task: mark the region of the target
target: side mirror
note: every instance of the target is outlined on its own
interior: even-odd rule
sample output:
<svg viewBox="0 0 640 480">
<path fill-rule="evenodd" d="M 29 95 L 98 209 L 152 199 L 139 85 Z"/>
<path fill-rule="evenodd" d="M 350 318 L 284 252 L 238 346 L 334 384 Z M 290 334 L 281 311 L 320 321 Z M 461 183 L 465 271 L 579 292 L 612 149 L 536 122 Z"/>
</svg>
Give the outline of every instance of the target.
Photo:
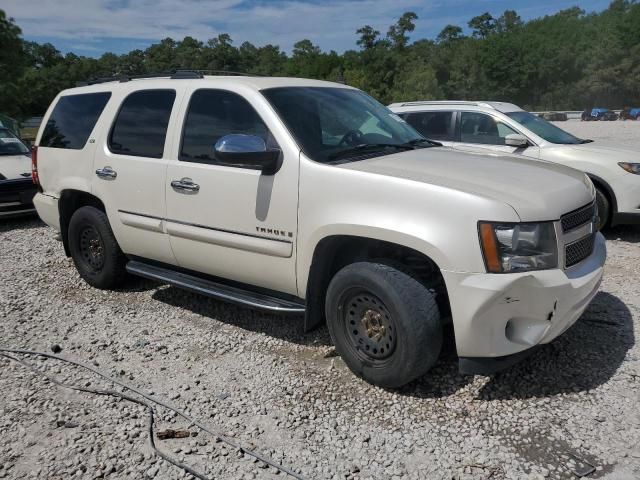
<svg viewBox="0 0 640 480">
<path fill-rule="evenodd" d="M 508 134 L 505 138 L 505 145 L 520 148 L 525 148 L 529 146 L 529 142 L 528 142 L 527 138 L 522 135 L 518 134 Z"/>
<path fill-rule="evenodd" d="M 241 134 L 230 134 L 220 138 L 216 143 L 214 147 L 216 158 L 221 162 L 227 165 L 236 167 L 260 170 L 264 175 L 274 175 L 279 169 L 281 165 L 281 150 L 277 149 L 267 149 L 266 145 L 263 139 L 257 136 Z"/>
</svg>

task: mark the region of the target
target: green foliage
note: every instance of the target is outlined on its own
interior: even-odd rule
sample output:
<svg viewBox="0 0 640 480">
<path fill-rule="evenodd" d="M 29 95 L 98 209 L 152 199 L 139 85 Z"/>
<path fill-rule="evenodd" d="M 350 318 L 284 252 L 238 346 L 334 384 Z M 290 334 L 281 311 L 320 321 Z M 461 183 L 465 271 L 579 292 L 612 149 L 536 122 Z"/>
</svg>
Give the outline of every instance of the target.
<svg viewBox="0 0 640 480">
<path fill-rule="evenodd" d="M 178 40 L 166 38 L 144 50 L 135 50 L 122 55 L 107 53 L 96 59 L 70 54 L 62 55 L 51 43 L 40 44 L 22 39 L 20 28 L 0 10 L 0 112 L 21 119 L 43 113 L 58 92 L 90 78 L 118 75 L 133 75 L 182 69 L 238 71 L 261 75 L 280 76 L 284 75 L 342 81 L 364 90 L 384 103 L 415 99 L 485 99 L 510 101 L 531 109 L 580 109 L 597 105 L 612 108 L 640 105 L 640 4 L 633 0 L 614 0 L 605 11 L 589 14 L 577 7 L 526 22 L 512 9 L 495 18 L 487 12 L 468 21 L 469 35 L 458 25 L 446 25 L 434 40 L 421 39 L 411 43 L 409 36 L 415 29 L 417 14 L 408 11 L 389 27 L 386 36 L 368 24 L 355 31 L 358 50 L 350 50 L 340 55 L 333 51 L 325 52 L 306 38 L 298 42 L 289 56 L 272 44 L 259 47 L 247 42 L 236 45 L 228 34 L 221 34 L 205 42 L 189 37 Z"/>
</svg>

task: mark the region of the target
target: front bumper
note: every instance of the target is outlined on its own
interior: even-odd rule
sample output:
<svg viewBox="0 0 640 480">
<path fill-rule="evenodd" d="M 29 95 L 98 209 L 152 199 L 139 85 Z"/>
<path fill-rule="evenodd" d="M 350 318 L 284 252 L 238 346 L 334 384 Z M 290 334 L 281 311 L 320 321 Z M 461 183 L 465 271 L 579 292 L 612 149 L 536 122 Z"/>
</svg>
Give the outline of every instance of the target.
<svg viewBox="0 0 640 480">
<path fill-rule="evenodd" d="M 616 197 L 616 210 L 612 217 L 612 225 L 623 224 L 640 224 L 640 175 L 624 173 L 610 182 L 610 185 Z"/>
<path fill-rule="evenodd" d="M 451 305 L 457 352 L 460 358 L 494 358 L 514 355 L 551 341 L 568 329 L 579 318 L 598 291 L 602 278 L 606 254 L 605 238 L 598 232 L 592 254 L 577 265 L 567 270 L 559 269 L 507 274 L 465 273 L 443 271 Z"/>
<path fill-rule="evenodd" d="M 5 218 L 27 214 L 34 213 L 35 209 L 33 203 L 33 198 L 36 193 L 37 189 L 30 178 L 21 178 L 19 179 L 4 180 L 0 181 L 0 218 Z"/>
</svg>

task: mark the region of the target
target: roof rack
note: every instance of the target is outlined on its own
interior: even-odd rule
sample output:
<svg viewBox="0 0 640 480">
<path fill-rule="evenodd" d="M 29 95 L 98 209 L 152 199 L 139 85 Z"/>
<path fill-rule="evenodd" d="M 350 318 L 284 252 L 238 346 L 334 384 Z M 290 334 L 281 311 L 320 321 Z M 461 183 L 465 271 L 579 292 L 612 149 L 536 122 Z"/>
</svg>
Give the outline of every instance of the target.
<svg viewBox="0 0 640 480">
<path fill-rule="evenodd" d="M 139 79 L 165 78 L 174 79 L 199 79 L 204 78 L 204 75 L 252 76 L 259 76 L 257 75 L 233 71 L 215 70 L 202 70 L 178 69 L 173 71 L 135 75 L 117 75 L 105 77 L 98 77 L 85 81 L 77 82 L 75 86 L 84 86 L 112 82 L 118 82 L 122 83 Z"/>
</svg>

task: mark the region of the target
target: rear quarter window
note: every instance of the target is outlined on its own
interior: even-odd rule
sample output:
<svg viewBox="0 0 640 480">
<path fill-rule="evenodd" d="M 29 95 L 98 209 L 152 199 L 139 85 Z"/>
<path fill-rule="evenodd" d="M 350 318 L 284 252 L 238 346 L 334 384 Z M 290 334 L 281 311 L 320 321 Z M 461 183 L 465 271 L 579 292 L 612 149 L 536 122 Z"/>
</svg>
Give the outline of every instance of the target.
<svg viewBox="0 0 640 480">
<path fill-rule="evenodd" d="M 38 146 L 45 147 L 67 149 L 83 149 L 95 125 L 111 96 L 110 92 L 95 93 L 63 96 L 59 98 L 47 122 Z"/>
</svg>

